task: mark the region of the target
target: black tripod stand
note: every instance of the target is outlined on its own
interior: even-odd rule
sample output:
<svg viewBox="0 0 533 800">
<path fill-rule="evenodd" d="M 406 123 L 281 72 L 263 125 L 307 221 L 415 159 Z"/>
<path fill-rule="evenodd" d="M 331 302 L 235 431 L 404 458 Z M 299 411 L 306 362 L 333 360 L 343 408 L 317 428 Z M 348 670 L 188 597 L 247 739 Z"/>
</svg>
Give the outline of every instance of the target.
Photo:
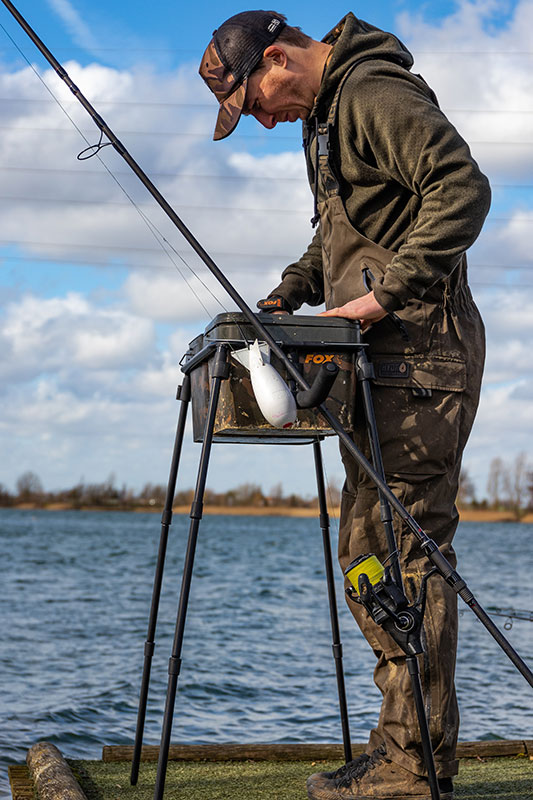
<svg viewBox="0 0 533 800">
<path fill-rule="evenodd" d="M 221 385 L 230 376 L 229 345 L 223 342 L 205 348 L 182 367 L 185 377 L 178 394 L 181 405 L 162 521 L 159 551 L 154 582 L 147 638 L 144 653 L 144 663 L 131 774 L 131 784 L 137 783 L 141 752 L 159 602 L 169 530 L 172 518 L 172 509 L 188 405 L 191 399 L 191 374 L 206 358 L 211 361 L 210 373 L 211 383 L 195 491 L 190 514 L 190 527 L 177 614 L 175 634 L 168 670 L 169 676 L 161 739 L 155 797 L 163 797 L 178 679 L 181 667 L 181 657 L 186 617 L 199 527 L 203 511 L 203 500 Z M 336 674 L 345 760 L 350 761 L 352 756 L 344 678 L 342 646 L 340 637 L 324 475 L 320 439 L 318 435 L 313 445 L 326 575 L 332 638 L 332 645 Z M 329 365 L 329 378 L 317 380 L 327 388 L 338 372 Z M 300 393 L 300 401 L 316 399 L 316 391 L 309 393 Z"/>
<path fill-rule="evenodd" d="M 208 466 L 221 385 L 230 375 L 230 344 L 220 340 L 210 344 L 188 360 L 182 368 L 186 375 L 178 397 L 182 404 L 180 412 L 162 525 L 161 538 L 145 652 L 145 659 L 131 777 L 132 784 L 137 782 L 159 597 L 165 553 L 188 403 L 191 397 L 191 375 L 207 358 L 210 362 L 210 387 L 196 487 L 190 515 L 191 520 L 171 658 L 169 662 L 169 675 L 154 799 L 162 800 L 167 768 L 188 601 Z M 414 603 L 409 605 L 404 592 L 394 530 L 391 505 L 385 491 L 379 490 L 381 520 L 384 526 L 389 554 L 387 567 L 377 579 L 366 561 L 348 568 L 347 573 L 356 588 L 348 593 L 352 600 L 363 604 L 376 623 L 382 625 L 406 654 L 421 735 L 421 739 L 432 799 L 439 800 L 439 792 L 428 725 L 424 707 L 417 656 L 423 652 L 421 638 L 427 579 L 438 570 L 434 566 L 423 579 L 420 595 Z M 313 442 L 330 611 L 345 758 L 348 762 L 351 758 L 351 749 L 333 572 L 329 527 L 320 442 Z M 380 479 L 385 480 L 370 386 L 374 370 L 366 355 L 366 344 L 362 342 L 359 323 L 352 326 L 353 335 L 351 349 L 355 357 L 355 372 L 362 396 L 373 467 Z M 312 387 L 310 391 L 296 395 L 318 404 L 324 399 Z M 357 567 L 357 579 L 352 577 Z"/>
</svg>

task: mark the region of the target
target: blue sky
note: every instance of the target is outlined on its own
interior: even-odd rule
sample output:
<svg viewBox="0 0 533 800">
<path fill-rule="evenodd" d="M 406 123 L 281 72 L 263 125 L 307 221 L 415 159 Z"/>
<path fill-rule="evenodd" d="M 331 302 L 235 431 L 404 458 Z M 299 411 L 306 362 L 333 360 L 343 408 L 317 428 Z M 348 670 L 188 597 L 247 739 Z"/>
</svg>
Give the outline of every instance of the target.
<svg viewBox="0 0 533 800">
<path fill-rule="evenodd" d="M 148 5 L 143 2 L 109 2 L 78 0 L 74 3 L 63 0 L 45 0 L 38 4 L 25 0 L 21 0 L 16 6 L 60 60 L 74 56 L 84 65 L 95 58 L 111 66 L 133 65 L 143 60 L 152 65 L 160 59 L 166 68 L 173 68 L 190 58 L 195 64 L 207 43 L 214 28 L 231 15 L 246 9 L 242 4 L 229 2 L 197 2 L 193 4 L 161 2 Z M 301 3 L 287 2 L 275 9 L 286 14 L 291 24 L 300 25 L 310 36 L 320 38 L 349 10 L 381 27 L 390 27 L 398 13 L 415 10 L 427 19 L 436 21 L 452 13 L 457 5 L 453 2 L 410 3 L 403 0 L 379 3 L 361 2 L 352 8 L 338 2 L 327 3 L 311 2 L 303 7 Z M 515 4 L 507 3 L 497 11 L 498 19 L 503 21 Z"/>
<path fill-rule="evenodd" d="M 1 443 L 0 482 L 12 488 L 21 472 L 32 468 L 50 490 L 115 474 L 118 481 L 140 488 L 145 482 L 165 482 L 177 410 L 173 397 L 180 375 L 177 364 L 188 343 L 216 313 L 233 307 L 186 245 L 147 198 L 138 181 L 110 148 L 102 152 L 102 160 L 209 287 L 209 292 L 195 279 L 183 280 L 177 269 L 188 272 L 178 256 L 172 265 L 136 212 L 96 158 L 80 163 L 75 156 L 86 144 L 0 29 L 0 101 L 4 110 L 0 134 L 0 293 Z M 297 124 L 266 131 L 251 119 L 243 120 L 235 134 L 220 144 L 210 140 L 217 109 L 195 70 L 214 27 L 244 7 L 233 3 L 126 3 L 79 0 L 20 0 L 18 8 L 172 203 L 187 224 L 251 304 L 273 286 L 282 267 L 299 256 L 310 238 L 311 197 L 306 183 Z M 361 2 L 353 10 L 358 16 L 398 34 L 415 53 L 415 66 L 433 86 L 445 111 L 463 134 L 493 186 L 493 206 L 484 231 L 470 254 L 472 287 L 486 320 L 489 348 L 482 404 L 464 460 L 483 496 L 489 462 L 498 455 L 509 460 L 530 447 L 532 427 L 533 267 L 529 235 L 533 214 L 533 2 L 402 2 L 375 3 Z M 215 454 L 209 482 L 218 489 L 254 479 L 267 489 L 282 479 L 290 491 L 315 492 L 311 454 L 295 448 L 220 446 Z M 94 126 L 4 8 L 0 8 L 0 21 L 88 137 L 95 142 Z M 316 39 L 324 35 L 350 8 L 340 3 L 288 3 L 279 9 Z M 185 452 L 181 484 L 192 486 L 199 447 L 190 445 Z M 328 474 L 339 481 L 342 474 L 334 442 L 326 446 Z"/>
</svg>

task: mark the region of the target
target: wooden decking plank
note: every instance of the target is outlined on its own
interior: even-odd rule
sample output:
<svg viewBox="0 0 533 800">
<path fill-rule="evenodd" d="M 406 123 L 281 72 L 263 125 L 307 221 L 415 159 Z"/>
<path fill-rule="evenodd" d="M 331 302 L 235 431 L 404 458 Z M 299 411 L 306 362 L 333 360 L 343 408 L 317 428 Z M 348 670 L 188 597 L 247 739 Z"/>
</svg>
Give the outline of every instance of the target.
<svg viewBox="0 0 533 800">
<path fill-rule="evenodd" d="M 266 761 L 329 760 L 341 760 L 345 757 L 342 744 L 318 743 L 314 744 L 230 744 L 196 745 L 174 744 L 169 747 L 169 761 L 236 761 L 243 760 Z M 457 758 L 483 758 L 528 755 L 533 755 L 533 740 L 492 740 L 488 741 L 460 742 L 457 748 Z M 124 745 L 102 747 L 102 762 L 131 761 L 133 756 L 133 747 Z M 144 745 L 141 752 L 141 761 L 148 762 L 158 761 L 159 745 Z M 354 757 L 364 752 L 366 745 L 362 743 L 352 743 L 352 751 Z"/>
</svg>

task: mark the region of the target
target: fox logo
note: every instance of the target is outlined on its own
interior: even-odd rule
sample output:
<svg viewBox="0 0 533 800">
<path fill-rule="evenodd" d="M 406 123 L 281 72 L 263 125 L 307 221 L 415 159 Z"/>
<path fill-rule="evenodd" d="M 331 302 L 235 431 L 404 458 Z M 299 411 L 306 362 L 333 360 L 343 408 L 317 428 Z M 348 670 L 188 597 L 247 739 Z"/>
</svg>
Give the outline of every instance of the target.
<svg viewBox="0 0 533 800">
<path fill-rule="evenodd" d="M 309 363 L 320 364 L 331 362 L 333 362 L 334 354 L 316 354 L 310 353 L 305 356 L 304 362 L 305 364 Z"/>
</svg>

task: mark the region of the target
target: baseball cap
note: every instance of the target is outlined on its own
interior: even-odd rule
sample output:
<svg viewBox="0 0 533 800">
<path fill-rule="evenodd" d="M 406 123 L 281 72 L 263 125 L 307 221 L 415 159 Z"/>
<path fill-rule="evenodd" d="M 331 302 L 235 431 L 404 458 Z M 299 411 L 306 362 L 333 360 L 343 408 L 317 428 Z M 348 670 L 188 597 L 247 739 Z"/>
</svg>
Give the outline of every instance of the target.
<svg viewBox="0 0 533 800">
<path fill-rule="evenodd" d="M 242 12 L 231 17 L 215 30 L 212 38 L 203 56 L 199 70 L 201 76 L 220 103 L 220 107 L 213 138 L 219 140 L 229 136 L 237 125 L 242 113 L 245 99 L 248 77 L 261 62 L 264 50 L 273 43 L 286 24 L 283 16 L 274 12 L 259 10 Z"/>
</svg>

